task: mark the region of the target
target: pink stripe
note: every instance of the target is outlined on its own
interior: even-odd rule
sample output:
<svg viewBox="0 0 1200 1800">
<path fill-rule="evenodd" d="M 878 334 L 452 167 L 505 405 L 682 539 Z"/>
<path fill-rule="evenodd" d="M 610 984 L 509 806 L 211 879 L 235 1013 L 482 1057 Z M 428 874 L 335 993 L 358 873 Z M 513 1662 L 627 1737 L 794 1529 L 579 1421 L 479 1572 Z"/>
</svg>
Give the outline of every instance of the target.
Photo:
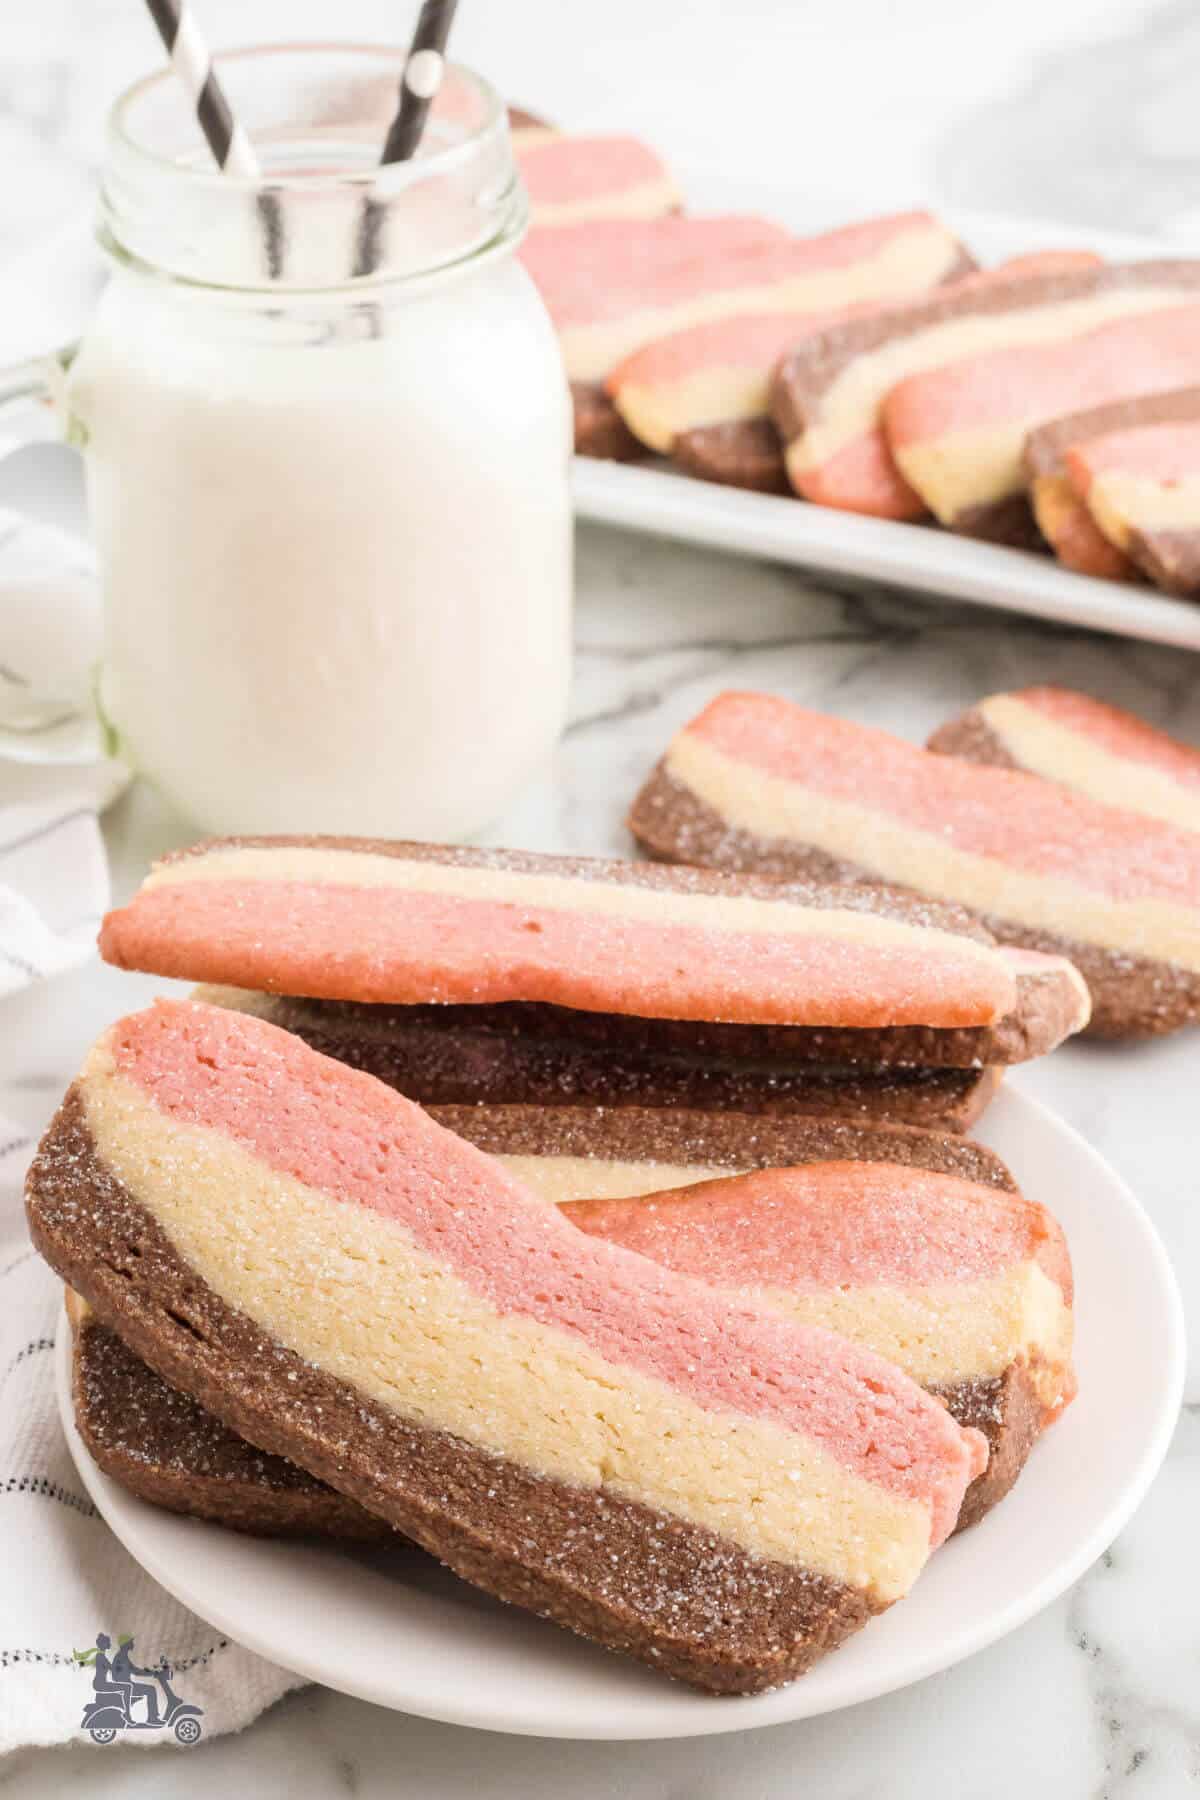
<svg viewBox="0 0 1200 1800">
<path fill-rule="evenodd" d="M 584 1010 L 666 1018 L 865 1026 L 917 1023 L 945 1026 L 988 1022 L 1011 1007 L 1016 991 L 1004 961 L 942 938 L 930 944 L 918 931 L 898 944 L 880 945 L 797 934 L 722 930 L 407 890 L 401 887 L 218 879 L 152 887 L 106 919 L 99 940 L 108 961 L 165 975 L 315 997 L 398 1003 L 539 1001 Z"/>
<path fill-rule="evenodd" d="M 666 168 L 657 154 L 647 145 L 630 136 L 552 137 L 517 148 L 516 156 L 523 181 L 535 206 L 567 204 L 631 190 L 668 179 Z"/>
<path fill-rule="evenodd" d="M 1168 486 L 1200 473 L 1200 424 L 1160 423 L 1119 430 L 1091 439 L 1071 448 L 1068 454 L 1094 478 L 1097 474 L 1113 472 L 1147 477 Z"/>
<path fill-rule="evenodd" d="M 681 1272 L 722 1286 L 787 1288 L 801 1294 L 876 1286 L 910 1287 L 986 1280 L 1020 1264 L 1037 1261 L 1070 1299 L 1070 1264 L 1061 1230 L 1044 1208 L 1020 1196 L 928 1171 L 876 1163 L 829 1162 L 788 1169 L 765 1170 L 643 1198 L 570 1202 L 563 1210 L 575 1225 Z"/>
<path fill-rule="evenodd" d="M 524 1316 L 581 1339 L 603 1358 L 666 1382 L 706 1407 L 764 1418 L 808 1436 L 865 1479 L 930 1506 L 935 1543 L 950 1529 L 967 1478 L 980 1467 L 984 1452 L 888 1362 L 830 1334 L 754 1313 L 635 1255 L 578 1233 L 557 1210 L 536 1201 L 502 1167 L 377 1081 L 312 1052 L 297 1039 L 259 1020 L 203 1006 L 162 1002 L 114 1026 L 111 1042 L 116 1065 L 167 1117 L 218 1131 L 264 1163 L 341 1203 L 362 1206 L 405 1227 L 418 1245 L 500 1313 Z"/>
<path fill-rule="evenodd" d="M 947 435 L 995 426 L 1027 430 L 1042 422 L 1119 399 L 1157 392 L 1200 380 L 1200 306 L 1192 304 L 1121 319 L 1066 341 L 1042 345 L 1018 345 L 970 357 L 899 382 L 887 398 L 884 411 L 887 436 L 894 447 L 931 443 Z"/>
<path fill-rule="evenodd" d="M 923 517 L 928 508 L 900 474 L 881 430 L 874 428 L 850 441 L 819 465 L 793 471 L 793 485 L 808 500 L 843 510 L 891 519 L 909 520 Z"/>
<path fill-rule="evenodd" d="M 714 220 L 667 218 L 645 222 L 651 229 L 643 234 L 609 232 L 607 244 L 592 236 L 597 227 L 625 221 L 600 221 L 533 232 L 521 254 L 559 328 L 598 322 L 643 308 L 666 305 L 725 290 L 769 287 L 785 279 L 845 267 L 878 250 L 889 238 L 926 220 L 927 215 L 912 214 L 869 221 L 810 239 L 773 235 L 754 241 L 760 221 L 737 218 Z M 547 243 L 570 234 L 572 243 Z"/>
<path fill-rule="evenodd" d="M 897 822 L 934 835 L 953 849 L 991 858 L 1035 874 L 1056 877 L 1116 900 L 1160 899 L 1189 906 L 1200 906 L 1200 842 L 1195 835 L 1101 803 L 1029 774 L 974 764 L 927 752 L 876 729 L 816 713 L 770 695 L 730 692 L 719 696 L 685 729 L 744 766 L 797 784 L 799 788 L 885 814 Z"/>
<path fill-rule="evenodd" d="M 1200 750 L 1179 742 L 1133 714 L 1088 695 L 1071 690 L 1047 685 L 1020 690 L 1010 696 L 1034 709 L 1055 722 L 1077 732 L 1118 757 L 1157 768 L 1185 785 L 1200 787 Z"/>
</svg>

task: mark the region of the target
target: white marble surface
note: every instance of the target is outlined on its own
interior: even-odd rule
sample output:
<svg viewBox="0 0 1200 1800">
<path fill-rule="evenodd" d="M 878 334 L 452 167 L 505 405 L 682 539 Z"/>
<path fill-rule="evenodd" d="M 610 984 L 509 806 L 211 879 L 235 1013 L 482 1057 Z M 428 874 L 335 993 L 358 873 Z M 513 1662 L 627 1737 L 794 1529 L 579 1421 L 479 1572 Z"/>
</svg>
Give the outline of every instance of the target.
<svg viewBox="0 0 1200 1800">
<path fill-rule="evenodd" d="M 721 4 L 716 0 L 612 0 L 602 9 L 464 0 L 460 50 L 521 98 L 565 118 L 643 127 L 686 163 L 795 166 L 799 179 L 860 183 L 869 199 L 949 191 L 957 201 L 1193 235 L 1200 139 L 1194 75 L 1200 25 L 1192 0 L 1010 1 L 999 29 L 991 9 L 950 0 Z M 691 1744 L 579 1746 L 490 1737 L 400 1718 L 316 1689 L 287 1700 L 245 1734 L 188 1752 L 79 1749 L 21 1754 L 0 1763 L 0 1790 L 36 1800 L 63 1793 L 142 1796 L 400 1794 L 445 1799 L 566 1793 L 582 1800 L 778 1800 L 804 1790 L 835 1800 L 951 1793 L 966 1800 L 1133 1795 L 1174 1800 L 1200 1785 L 1200 1625 L 1196 1624 L 1196 1522 L 1200 1499 L 1200 1364 L 1194 1351 L 1185 1412 L 1166 1469 L 1131 1527 L 1072 1593 L 1001 1645 L 918 1688 L 821 1721 Z M 561 752 L 496 835 L 539 847 L 623 850 L 621 813 L 638 779 L 671 730 L 723 684 L 759 685 L 914 736 L 983 691 L 1039 679 L 1062 679 L 1124 703 L 1200 742 L 1200 662 L 1188 655 L 875 592 L 834 591 L 791 572 L 589 528 L 580 534 L 575 720 Z M 0 185 L 0 254 L 28 240 L 86 194 L 107 96 L 155 54 L 137 0 L 46 0 L 7 19 L 0 77 L 0 160 L 21 177 Z M 1175 1260 L 1196 1340 L 1200 1300 L 1200 1213 L 1194 1204 L 1196 1041 L 1185 1038 L 1132 1051 L 1071 1047 L 1016 1078 L 1075 1124 L 1125 1175 L 1151 1211 Z M 96 966 L 8 1005 L 0 1018 L 0 1110 L 40 1126 L 95 1030 L 153 986 Z M 330 31 L 330 11 L 309 1 L 205 0 L 203 15 L 221 41 Z M 109 829 L 119 887 L 128 889 L 150 856 L 188 833 L 139 789 L 115 808 Z M 63 517 L 78 501 L 68 453 L 42 449 L 0 466 L 0 500 Z M 396 8 L 379 0 L 342 0 L 338 32 L 375 38 L 395 29 Z"/>
</svg>

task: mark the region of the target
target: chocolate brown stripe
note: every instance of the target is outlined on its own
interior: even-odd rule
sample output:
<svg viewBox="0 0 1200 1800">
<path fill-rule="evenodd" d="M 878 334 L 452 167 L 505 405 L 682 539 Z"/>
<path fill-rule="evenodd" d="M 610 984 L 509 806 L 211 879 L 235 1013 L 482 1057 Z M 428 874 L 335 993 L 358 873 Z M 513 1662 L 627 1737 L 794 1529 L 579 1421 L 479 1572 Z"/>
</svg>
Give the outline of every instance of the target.
<svg viewBox="0 0 1200 1800">
<path fill-rule="evenodd" d="M 1200 261 L 1165 259 L 1049 275 L 1016 277 L 1010 282 L 987 284 L 959 294 L 947 288 L 923 304 L 899 306 L 851 320 L 815 335 L 779 365 L 772 384 L 771 413 L 785 443 L 799 436 L 817 419 L 824 395 L 843 370 L 855 360 L 901 338 L 912 337 L 959 317 L 991 317 L 1086 298 L 1096 293 L 1144 287 L 1176 286 L 1185 291 L 1200 287 Z"/>
<path fill-rule="evenodd" d="M 791 493 L 781 442 L 775 426 L 767 417 L 726 421 L 681 431 L 674 437 L 670 460 L 683 472 L 711 482 L 764 493 L 787 495 Z"/>
<path fill-rule="evenodd" d="M 1200 527 L 1151 530 L 1132 529 L 1129 541 L 1129 555 L 1158 588 L 1178 598 L 1189 600 L 1200 598 Z"/>
<path fill-rule="evenodd" d="M 858 881 L 877 888 L 877 874 L 791 840 L 768 838 L 729 827 L 719 814 L 659 765 L 637 797 L 630 822 L 635 835 L 651 855 L 699 861 L 728 871 L 840 883 Z M 1082 1035 L 1106 1039 L 1123 1039 L 1167 1034 L 1200 1018 L 1200 975 L 1168 964 L 1088 944 L 989 915 L 980 915 L 977 922 L 999 941 L 1068 958 L 1082 974 L 1092 997 L 1092 1016 Z"/>
<path fill-rule="evenodd" d="M 462 1105 L 429 1108 L 439 1123 L 491 1154 L 589 1157 L 604 1160 L 726 1167 L 732 1170 L 794 1166 L 828 1160 L 882 1162 L 924 1169 L 1015 1193 L 1016 1182 L 1000 1158 L 980 1144 L 910 1127 L 819 1118 L 772 1119 L 728 1112 L 526 1105 L 496 1106 Z"/>
<path fill-rule="evenodd" d="M 604 460 L 633 461 L 646 455 L 645 448 L 632 433 L 614 404 L 600 385 L 580 382 L 571 382 L 571 391 L 574 419 L 574 450 L 576 454 Z"/>
<path fill-rule="evenodd" d="M 871 1617 L 866 1595 L 807 1570 L 753 1557 L 724 1539 L 611 1493 L 568 1486 L 487 1454 L 446 1433 L 411 1426 L 353 1388 L 279 1345 L 224 1301 L 181 1260 L 163 1229 L 102 1164 L 88 1130 L 82 1101 L 72 1089 L 43 1140 L 27 1181 L 27 1209 L 33 1241 L 46 1260 L 151 1367 L 250 1442 L 296 1463 L 402 1531 L 476 1586 L 713 1693 L 752 1693 L 793 1678 Z"/>
<path fill-rule="evenodd" d="M 393 1040 L 414 1031 L 474 1039 L 482 1035 L 558 1048 L 563 1058 L 575 1059 L 591 1050 L 683 1063 L 700 1078 L 705 1073 L 774 1078 L 807 1071 L 872 1075 L 895 1068 L 973 1068 L 1024 1061 L 1047 1052 L 1066 1036 L 1077 1007 L 1073 990 L 1058 975 L 1018 975 L 1018 1008 L 991 1026 L 942 1029 L 922 1026 L 857 1029 L 650 1019 L 621 1014 L 597 1013 L 533 1002 L 463 1005 L 416 1005 L 310 1000 L 274 995 L 273 1021 L 304 1036 L 312 1030 L 351 1038 Z"/>
<path fill-rule="evenodd" d="M 971 709 L 938 727 L 927 739 L 925 748 L 933 752 L 980 764 L 1019 770 L 1024 766 L 1018 762 L 978 708 Z"/>
<path fill-rule="evenodd" d="M 267 1018 L 299 1036 L 316 1051 L 366 1071 L 423 1105 L 542 1103 L 726 1110 L 773 1116 L 818 1114 L 890 1120 L 937 1129 L 963 1131 L 976 1119 L 995 1089 L 998 1073 L 988 1069 L 826 1067 L 813 1063 L 785 1067 L 712 1062 L 571 1038 L 539 1038 L 473 1026 L 470 1016 L 484 1009 L 461 1008 L 462 1022 L 444 1017 L 451 1009 L 363 1007 L 366 1014 L 389 1013 L 388 1023 L 354 1017 L 349 1005 L 274 996 Z"/>
<path fill-rule="evenodd" d="M 1025 493 L 1017 493 L 992 503 L 967 508 L 955 515 L 951 526 L 956 533 L 987 542 L 1030 551 L 1045 551 L 1046 545 L 1035 517 L 1030 499 Z"/>
<path fill-rule="evenodd" d="M 1190 421 L 1200 416 L 1200 387 L 1192 387 L 1110 403 L 1063 416 L 1032 431 L 1026 439 L 1024 453 L 1026 471 L 1030 478 L 1060 474 L 1065 468 L 1066 452 L 1074 446 L 1118 430 L 1141 425 Z"/>
<path fill-rule="evenodd" d="M 989 1440 L 988 1468 L 968 1486 L 955 1528 L 956 1534 L 976 1523 L 1011 1490 L 1042 1430 L 1045 1412 L 1026 1369 L 1016 1362 L 996 1378 L 979 1378 L 929 1390 L 940 1397 L 959 1424 L 979 1428 Z"/>
<path fill-rule="evenodd" d="M 282 1457 L 264 1454 L 224 1426 L 193 1399 L 172 1387 L 133 1353 L 111 1329 L 89 1314 L 75 1330 L 73 1383 L 77 1429 L 94 1460 L 103 1471 L 136 1496 L 168 1510 L 255 1534 L 278 1536 L 322 1536 L 351 1541 L 402 1541 L 384 1521 Z"/>
</svg>

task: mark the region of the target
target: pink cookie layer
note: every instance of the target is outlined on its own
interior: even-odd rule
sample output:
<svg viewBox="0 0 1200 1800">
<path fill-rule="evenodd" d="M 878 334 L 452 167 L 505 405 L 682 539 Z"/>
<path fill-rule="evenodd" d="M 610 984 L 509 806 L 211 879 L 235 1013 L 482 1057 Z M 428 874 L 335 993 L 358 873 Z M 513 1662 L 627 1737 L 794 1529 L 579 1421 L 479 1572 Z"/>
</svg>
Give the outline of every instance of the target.
<svg viewBox="0 0 1200 1800">
<path fill-rule="evenodd" d="M 816 713 L 771 695 L 730 692 L 717 697 L 685 730 L 739 764 L 795 784 L 800 788 L 875 811 L 940 838 L 947 845 L 1039 875 L 1055 876 L 1115 900 L 1158 899 L 1200 907 L 1200 846 L 1193 835 L 1098 802 L 1025 773 L 963 762 L 922 750 L 877 729 Z"/>
<path fill-rule="evenodd" d="M 831 1162 L 747 1173 L 646 1197 L 571 1202 L 566 1211 L 574 1224 L 686 1274 L 723 1286 L 787 1288 L 800 1294 L 850 1288 L 977 1282 L 1034 1260 L 1071 1303 L 1071 1265 L 1062 1231 L 1044 1208 L 1020 1196 L 930 1171 L 877 1163 Z"/>
<path fill-rule="evenodd" d="M 104 922 L 101 952 L 112 963 L 168 976 L 309 997 L 406 1004 L 535 1001 L 583 1010 L 643 1017 L 865 1027 L 912 1024 L 948 1027 L 989 1022 L 1012 1008 L 1014 979 L 1002 956 L 944 934 L 906 933 L 889 942 L 822 936 L 819 910 L 813 932 L 742 932 L 433 893 L 388 886 L 354 887 L 351 872 L 345 885 L 301 881 L 217 879 L 149 887 Z"/>
<path fill-rule="evenodd" d="M 790 278 L 849 267 L 883 248 L 894 237 L 910 231 L 927 216 L 914 214 L 871 220 L 812 238 L 784 237 L 746 246 L 746 221 L 739 220 L 737 239 L 726 248 L 715 240 L 698 255 L 673 256 L 665 249 L 657 261 L 650 252 L 634 286 L 625 281 L 618 267 L 607 271 L 593 264 L 590 279 L 583 284 L 565 256 L 548 269 L 551 259 L 541 245 L 533 244 L 533 262 L 527 245 L 524 257 L 559 329 L 621 315 L 634 303 L 637 307 L 660 306 L 725 289 L 766 288 Z M 708 224 L 712 221 L 673 218 L 650 222 L 654 228 L 686 246 L 688 234 L 679 228 Z M 594 227 L 582 224 L 572 235 L 590 232 Z"/>
<path fill-rule="evenodd" d="M 1139 476 L 1169 486 L 1200 473 L 1200 424 L 1160 423 L 1122 429 L 1084 442 L 1068 451 L 1067 462 L 1073 478 L 1078 477 L 1083 491 L 1097 475 L 1109 472 Z"/>
<path fill-rule="evenodd" d="M 558 328 L 622 315 L 635 307 L 686 297 L 696 290 L 703 269 L 717 259 L 724 266 L 750 259 L 759 253 L 791 245 L 795 241 L 783 228 L 753 216 L 723 215 L 700 218 L 672 216 L 649 220 L 598 220 L 531 231 L 520 253 Z"/>
<path fill-rule="evenodd" d="M 886 433 L 893 448 L 932 443 L 943 437 L 1013 421 L 1027 429 L 1040 422 L 1130 396 L 1154 393 L 1200 381 L 1200 306 L 1192 304 L 1127 317 L 1061 342 L 999 349 L 902 380 L 889 394 L 884 407 Z"/>
<path fill-rule="evenodd" d="M 516 160 L 534 208 L 592 200 L 669 181 L 669 174 L 658 153 L 640 140 L 626 136 L 578 136 L 550 134 L 516 146 Z"/>
<path fill-rule="evenodd" d="M 896 466 L 881 429 L 873 429 L 846 444 L 823 462 L 807 467 L 789 466 L 789 475 L 796 490 L 809 501 L 842 510 L 896 520 L 910 520 L 923 517 L 927 511 L 924 501 L 907 483 Z"/>
<path fill-rule="evenodd" d="M 765 1419 L 810 1438 L 855 1474 L 930 1508 L 932 1542 L 940 1542 L 953 1524 L 964 1483 L 984 1466 L 986 1449 L 886 1361 L 827 1332 L 795 1326 L 735 1304 L 622 1248 L 588 1238 L 484 1154 L 377 1081 L 309 1050 L 298 1039 L 260 1020 L 194 1003 L 162 1003 L 115 1026 L 110 1042 L 116 1069 L 172 1120 L 222 1133 L 263 1164 L 328 1197 L 330 1204 L 363 1207 L 405 1230 L 423 1253 L 435 1258 L 500 1314 L 514 1314 L 578 1338 L 618 1369 L 623 1364 L 677 1389 L 704 1407 Z"/>
<path fill-rule="evenodd" d="M 1127 711 L 1075 690 L 1047 685 L 1019 690 L 1008 696 L 1088 739 L 1115 756 L 1159 770 L 1184 785 L 1200 788 L 1200 751 L 1174 739 Z"/>
</svg>

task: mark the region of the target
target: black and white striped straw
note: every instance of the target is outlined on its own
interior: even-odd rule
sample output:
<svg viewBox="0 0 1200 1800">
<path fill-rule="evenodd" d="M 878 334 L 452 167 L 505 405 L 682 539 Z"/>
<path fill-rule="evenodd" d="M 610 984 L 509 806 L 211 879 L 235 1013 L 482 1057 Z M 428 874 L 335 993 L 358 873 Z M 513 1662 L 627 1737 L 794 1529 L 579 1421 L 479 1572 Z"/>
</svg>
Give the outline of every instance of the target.
<svg viewBox="0 0 1200 1800">
<path fill-rule="evenodd" d="M 419 144 L 433 99 L 439 91 L 444 73 L 444 53 L 458 0 L 424 0 L 405 63 L 400 85 L 399 106 L 389 128 L 380 157 L 381 166 L 410 160 Z M 353 272 L 356 277 L 371 274 L 377 269 L 384 209 L 376 199 L 368 199 L 364 207 L 359 231 Z"/>
<path fill-rule="evenodd" d="M 213 67 L 213 60 L 186 0 L 147 0 L 147 5 L 175 71 L 192 102 L 201 130 L 218 167 L 224 172 L 251 181 L 261 180 L 261 169 L 247 135 L 235 119 Z"/>
<path fill-rule="evenodd" d="M 260 184 L 262 177 L 260 164 L 248 137 L 234 115 L 213 66 L 213 59 L 186 0 L 146 0 L 146 4 L 176 73 L 195 110 L 197 121 L 218 168 L 225 174 Z M 263 190 L 257 197 L 257 208 L 262 226 L 269 275 L 275 280 L 282 273 L 282 226 L 277 196 Z"/>
<path fill-rule="evenodd" d="M 385 165 L 410 159 L 419 144 L 432 102 L 440 88 L 444 71 L 444 55 L 458 0 L 424 0 L 406 61 L 400 87 L 400 103 L 386 137 L 380 160 Z"/>
</svg>

